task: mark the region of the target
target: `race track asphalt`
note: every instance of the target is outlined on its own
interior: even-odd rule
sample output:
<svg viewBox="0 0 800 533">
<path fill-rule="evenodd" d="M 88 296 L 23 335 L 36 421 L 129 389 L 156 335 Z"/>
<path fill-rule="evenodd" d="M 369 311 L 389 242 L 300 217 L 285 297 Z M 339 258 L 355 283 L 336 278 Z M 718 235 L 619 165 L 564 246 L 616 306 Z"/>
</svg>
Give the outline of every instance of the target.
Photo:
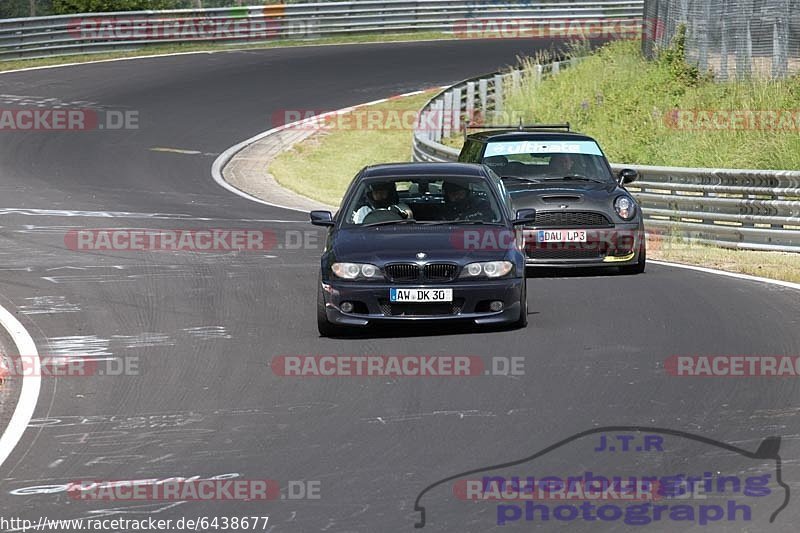
<svg viewBox="0 0 800 533">
<path fill-rule="evenodd" d="M 138 112 L 137 130 L 72 132 L 0 131 L 0 291 L 2 305 L 18 315 L 44 355 L 138 361 L 138 371 L 118 376 L 44 377 L 33 421 L 0 472 L 2 516 L 34 520 L 91 517 L 152 518 L 270 516 L 267 531 L 393 532 L 414 530 L 416 497 L 424 487 L 451 475 L 528 456 L 570 435 L 602 426 L 644 426 L 685 431 L 753 451 L 766 436 L 782 436 L 783 478 L 793 490 L 799 487 L 800 389 L 796 378 L 689 378 L 669 376 L 663 365 L 671 355 L 800 355 L 800 297 L 791 289 L 657 265 L 638 277 L 593 272 L 549 273 L 529 278 L 530 325 L 524 330 L 475 330 L 450 327 L 371 332 L 351 339 L 321 339 L 316 333 L 314 296 L 320 250 L 276 248 L 265 253 L 182 253 L 70 250 L 64 243 L 68 231 L 89 228 L 241 228 L 274 231 L 280 244 L 304 231 L 323 238 L 302 213 L 258 205 L 220 188 L 210 177 L 212 160 L 229 146 L 272 127 L 272 114 L 283 109 L 335 109 L 404 92 L 453 82 L 513 63 L 517 54 L 535 51 L 529 42 L 496 40 L 376 44 L 237 51 L 103 63 L 0 75 L 0 107 L 87 107 Z M 269 365 L 274 356 L 296 354 L 416 354 L 523 358 L 525 375 L 457 378 L 305 378 L 276 376 Z M 319 483 L 320 499 L 267 501 L 94 501 L 71 498 L 63 487 L 73 481 L 225 476 L 279 480 L 284 493 L 289 480 Z M 720 449 L 667 435 L 663 452 L 593 452 L 597 439 L 556 449 L 524 473 L 559 475 L 624 467 L 643 474 L 718 471 L 742 476 L 775 468 L 771 460 L 726 456 Z M 454 501 L 451 489 L 441 486 L 424 496 L 429 531 L 565 530 L 642 531 L 617 520 L 525 521 L 498 526 L 498 504 Z M 795 531 L 800 514 L 794 501 L 769 524 L 777 490 L 767 498 L 754 498 L 752 523 L 722 520 L 705 526 L 662 519 L 644 527 L 652 531 Z M 200 153 L 157 152 L 151 148 L 181 149 Z"/>
</svg>

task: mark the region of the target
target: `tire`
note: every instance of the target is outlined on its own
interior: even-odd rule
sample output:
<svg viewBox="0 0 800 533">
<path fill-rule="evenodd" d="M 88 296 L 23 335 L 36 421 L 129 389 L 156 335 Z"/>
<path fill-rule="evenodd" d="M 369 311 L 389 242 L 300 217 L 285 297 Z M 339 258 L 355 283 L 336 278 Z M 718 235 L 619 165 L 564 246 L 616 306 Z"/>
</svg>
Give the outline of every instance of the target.
<svg viewBox="0 0 800 533">
<path fill-rule="evenodd" d="M 641 246 L 638 260 L 636 264 L 620 267 L 621 274 L 630 275 L 640 274 L 645 272 L 646 264 L 646 244 L 643 242 Z"/>
<path fill-rule="evenodd" d="M 342 333 L 342 328 L 330 322 L 327 317 L 324 296 L 321 284 L 318 280 L 317 309 L 317 325 L 320 336 L 325 337 L 332 337 Z"/>
<path fill-rule="evenodd" d="M 518 319 L 513 323 L 514 327 L 519 329 L 524 328 L 528 325 L 528 315 L 527 292 L 527 280 L 525 276 L 523 279 L 523 288 L 520 300 L 520 315 Z"/>
</svg>

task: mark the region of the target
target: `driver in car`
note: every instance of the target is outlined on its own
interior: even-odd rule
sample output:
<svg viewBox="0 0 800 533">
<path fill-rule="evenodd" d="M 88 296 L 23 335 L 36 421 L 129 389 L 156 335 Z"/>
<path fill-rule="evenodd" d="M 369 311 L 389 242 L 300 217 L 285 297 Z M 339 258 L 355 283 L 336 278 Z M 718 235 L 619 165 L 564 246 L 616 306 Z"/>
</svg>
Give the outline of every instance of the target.
<svg viewBox="0 0 800 533">
<path fill-rule="evenodd" d="M 370 213 L 376 210 L 388 210 L 397 212 L 403 218 L 408 218 L 411 212 L 408 206 L 399 202 L 399 196 L 394 182 L 380 182 L 368 185 L 366 193 L 367 204 L 362 206 L 353 213 L 353 222 L 356 224 L 362 224 L 366 216 Z"/>
<path fill-rule="evenodd" d="M 483 221 L 491 222 L 495 220 L 495 215 L 489 203 L 485 200 L 475 197 L 469 187 L 456 182 L 444 181 L 442 188 L 445 204 L 442 214 L 442 220 Z"/>
<path fill-rule="evenodd" d="M 548 166 L 548 171 L 549 173 L 561 176 L 569 176 L 573 171 L 575 161 L 574 161 L 573 157 L 568 154 L 555 154 L 551 156 Z"/>
</svg>

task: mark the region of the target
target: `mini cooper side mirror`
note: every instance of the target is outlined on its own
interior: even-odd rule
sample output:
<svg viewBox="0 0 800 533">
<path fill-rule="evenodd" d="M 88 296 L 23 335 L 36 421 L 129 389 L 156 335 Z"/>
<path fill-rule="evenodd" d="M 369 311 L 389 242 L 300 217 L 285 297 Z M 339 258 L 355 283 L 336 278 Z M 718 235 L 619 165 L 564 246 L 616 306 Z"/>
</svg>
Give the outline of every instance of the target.
<svg viewBox="0 0 800 533">
<path fill-rule="evenodd" d="M 622 169 L 619 174 L 619 179 L 620 183 L 625 184 L 631 183 L 638 179 L 638 172 L 633 169 Z"/>
<path fill-rule="evenodd" d="M 316 210 L 310 212 L 310 220 L 313 225 L 322 226 L 333 226 L 334 224 L 332 213 L 329 211 Z"/>
<path fill-rule="evenodd" d="M 516 217 L 513 223 L 514 225 L 525 224 L 530 224 L 535 222 L 536 214 L 536 210 L 528 208 L 526 209 L 520 209 L 516 211 Z"/>
</svg>

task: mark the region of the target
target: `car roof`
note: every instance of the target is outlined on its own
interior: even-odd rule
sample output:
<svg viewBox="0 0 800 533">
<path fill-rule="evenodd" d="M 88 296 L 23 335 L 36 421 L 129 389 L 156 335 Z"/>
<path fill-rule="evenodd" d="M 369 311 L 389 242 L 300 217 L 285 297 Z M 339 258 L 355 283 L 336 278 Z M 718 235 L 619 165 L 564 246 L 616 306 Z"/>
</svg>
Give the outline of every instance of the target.
<svg viewBox="0 0 800 533">
<path fill-rule="evenodd" d="M 468 177 L 486 177 L 487 173 L 483 166 L 477 164 L 463 163 L 444 163 L 417 162 L 413 163 L 391 163 L 372 165 L 365 167 L 362 174 L 362 178 L 389 177 L 414 176 L 430 176 L 453 177 L 457 176 Z"/>
<path fill-rule="evenodd" d="M 545 130 L 522 130 L 506 129 L 504 130 L 487 130 L 470 134 L 466 138 L 483 142 L 496 141 L 529 140 L 547 140 L 592 141 L 596 142 L 596 140 L 589 136 L 581 133 L 560 131 L 556 132 Z"/>
</svg>

